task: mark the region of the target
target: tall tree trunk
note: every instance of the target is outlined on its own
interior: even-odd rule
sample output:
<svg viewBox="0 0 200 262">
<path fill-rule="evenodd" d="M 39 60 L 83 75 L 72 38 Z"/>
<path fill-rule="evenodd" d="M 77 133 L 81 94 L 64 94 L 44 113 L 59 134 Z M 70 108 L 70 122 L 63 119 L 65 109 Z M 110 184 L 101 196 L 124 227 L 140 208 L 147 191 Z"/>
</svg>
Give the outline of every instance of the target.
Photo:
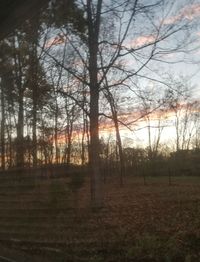
<svg viewBox="0 0 200 262">
<path fill-rule="evenodd" d="M 67 160 L 67 165 L 70 165 L 71 161 L 71 154 L 72 144 L 72 140 L 73 124 L 73 119 L 69 120 L 71 119 L 68 119 L 67 128 L 67 150 L 66 154 L 67 152 L 67 157 L 66 162 Z"/>
<path fill-rule="evenodd" d="M 17 100 L 18 106 L 18 117 L 16 125 L 17 136 L 16 141 L 16 166 L 21 169 L 24 165 L 24 116 L 24 93 L 25 89 L 23 81 L 23 74 L 22 69 L 23 67 L 22 58 L 18 52 L 14 52 L 14 58 L 15 72 L 16 82 L 18 94 L 18 102 Z M 13 40 L 13 46 L 16 50 L 20 44 L 19 38 L 17 36 L 17 41 L 14 37 Z"/>
<path fill-rule="evenodd" d="M 180 129 L 179 122 L 179 118 L 177 110 L 175 112 L 175 122 L 176 136 L 176 151 L 179 151 L 180 147 L 180 140 L 179 127 Z"/>
<path fill-rule="evenodd" d="M 13 153 L 13 148 L 12 133 L 12 113 L 9 109 L 9 125 L 7 125 L 7 133 L 8 141 L 8 145 L 7 150 L 10 152 L 7 152 L 8 158 L 8 166 L 10 169 L 13 165 L 13 158 L 14 160 Z"/>
<path fill-rule="evenodd" d="M 4 88 L 4 82 L 2 77 L 1 79 L 1 166 L 2 170 L 5 170 L 5 103 L 4 90 L 5 86 Z"/>
<path fill-rule="evenodd" d="M 97 59 L 98 47 L 98 43 L 100 23 L 102 0 L 97 0 L 97 9 L 95 17 L 93 17 L 92 12 L 92 0 L 87 0 L 87 5 L 88 27 L 88 35 L 89 57 L 89 68 L 90 86 L 89 84 L 90 92 L 90 141 L 89 158 L 89 162 L 91 170 L 91 195 L 92 205 L 96 207 L 102 206 L 103 197 L 102 192 L 102 179 L 100 173 L 100 164 L 99 147 L 100 149 L 99 140 L 99 95 L 98 72 Z"/>
<path fill-rule="evenodd" d="M 125 167 L 123 151 L 121 138 L 119 128 L 117 113 L 115 112 L 113 112 L 113 117 L 115 126 L 116 138 L 119 152 L 120 168 L 120 184 L 122 187 L 123 183 L 123 179 L 125 172 Z"/>
<path fill-rule="evenodd" d="M 55 158 L 56 157 L 55 161 L 57 165 L 59 162 L 59 155 L 58 140 L 58 106 L 57 97 L 55 97 L 56 101 L 55 117 L 55 124 L 54 128 L 55 138 L 54 136 L 55 142 L 55 156 L 56 154 Z"/>
<path fill-rule="evenodd" d="M 33 90 L 33 115 L 32 132 L 32 138 L 33 146 L 32 150 L 33 160 L 33 166 L 36 167 L 37 165 L 37 101 L 36 94 L 37 92 L 34 87 Z"/>
<path fill-rule="evenodd" d="M 32 149 L 33 161 L 33 167 L 37 166 L 37 127 L 38 107 L 38 101 L 39 97 L 38 86 L 38 66 L 37 47 L 38 36 L 39 18 L 39 13 L 32 22 L 30 29 L 31 38 L 30 39 L 30 73 L 31 75 L 30 80 L 30 84 L 32 91 L 32 104 L 33 102 L 32 111 L 32 119 L 33 117 L 32 126 L 32 139 L 33 145 Z"/>
<path fill-rule="evenodd" d="M 125 167 L 124 156 L 123 151 L 121 138 L 119 129 L 118 116 L 116 107 L 114 99 L 111 92 L 110 92 L 108 88 L 107 87 L 105 95 L 109 103 L 111 108 L 112 116 L 114 123 L 115 127 L 116 139 L 119 155 L 120 171 L 120 184 L 122 187 L 123 183 L 123 179 L 125 172 Z"/>
<path fill-rule="evenodd" d="M 71 162 L 71 138 L 68 138 L 67 154 L 67 161 L 66 159 L 67 162 L 68 167 L 69 166 Z"/>
<path fill-rule="evenodd" d="M 90 96 L 91 94 L 90 101 L 90 142 L 89 157 L 89 161 L 91 169 L 91 197 L 92 203 L 94 206 L 98 206 L 102 205 L 102 184 L 100 172 L 100 167 L 99 146 L 99 121 L 98 117 L 99 113 L 99 108 L 98 104 L 99 100 L 99 95 L 98 90 L 99 89 L 92 87 L 90 91 Z"/>
<path fill-rule="evenodd" d="M 20 90 L 19 95 L 19 101 L 18 99 L 19 107 L 18 115 L 17 132 L 17 167 L 21 167 L 20 168 L 24 167 L 24 132 L 24 107 L 23 96 L 24 94 L 23 90 Z"/>
<path fill-rule="evenodd" d="M 81 165 L 83 166 L 85 163 L 85 142 L 86 126 L 86 121 L 84 111 L 83 113 L 83 128 L 81 142 Z"/>
</svg>

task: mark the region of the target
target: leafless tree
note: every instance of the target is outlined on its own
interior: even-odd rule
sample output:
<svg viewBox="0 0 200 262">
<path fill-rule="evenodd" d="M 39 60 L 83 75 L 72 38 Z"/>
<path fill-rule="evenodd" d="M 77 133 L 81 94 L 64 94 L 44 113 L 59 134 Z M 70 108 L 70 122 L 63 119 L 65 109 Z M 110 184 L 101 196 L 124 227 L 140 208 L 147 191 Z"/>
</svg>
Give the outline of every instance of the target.
<svg viewBox="0 0 200 262">
<path fill-rule="evenodd" d="M 112 5 L 101 0 L 96 1 L 92 0 L 87 0 L 86 2 L 80 1 L 78 3 L 86 19 L 86 31 L 78 34 L 74 34 L 67 25 L 64 29 L 62 27 L 59 39 L 67 43 L 66 48 L 72 48 L 76 54 L 78 65 L 71 66 L 67 62 L 63 63 L 57 58 L 53 52 L 47 50 L 46 53 L 57 65 L 61 66 L 69 73 L 79 81 L 89 87 L 90 102 L 89 107 L 90 133 L 89 159 L 91 170 L 91 189 L 92 203 L 96 206 L 101 206 L 103 198 L 102 185 L 102 180 L 100 172 L 99 143 L 99 111 L 100 93 L 104 90 L 111 90 L 120 86 L 130 86 L 130 80 L 134 81 L 135 77 L 139 77 L 148 78 L 149 66 L 152 62 L 159 63 L 163 61 L 166 55 L 183 49 L 189 42 L 187 35 L 188 25 L 189 21 L 181 15 L 175 20 L 173 19 L 177 11 L 176 7 L 181 9 L 181 3 L 178 7 L 168 1 L 156 1 L 153 3 L 141 2 L 137 0 L 131 1 L 115 1 Z M 113 70 L 115 70 L 115 79 L 113 79 Z M 176 36 L 181 31 L 181 38 Z M 77 101 L 79 106 L 81 101 Z M 145 23 L 140 21 L 146 21 Z"/>
</svg>

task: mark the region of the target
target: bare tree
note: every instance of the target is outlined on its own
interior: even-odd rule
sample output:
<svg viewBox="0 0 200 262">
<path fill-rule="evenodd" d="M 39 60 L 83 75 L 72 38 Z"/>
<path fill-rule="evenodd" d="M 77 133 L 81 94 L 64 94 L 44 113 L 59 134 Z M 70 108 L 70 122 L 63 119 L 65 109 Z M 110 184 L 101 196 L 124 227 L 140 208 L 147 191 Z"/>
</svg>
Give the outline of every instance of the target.
<svg viewBox="0 0 200 262">
<path fill-rule="evenodd" d="M 152 62 L 162 62 L 165 55 L 181 50 L 189 43 L 189 38 L 186 37 L 188 20 L 181 17 L 175 21 L 171 18 L 176 14 L 175 6 L 167 1 L 157 1 L 154 3 L 141 2 L 137 0 L 131 1 L 115 1 L 111 7 L 110 3 L 105 3 L 101 0 L 96 1 L 88 0 L 86 2 L 80 1 L 78 5 L 86 18 L 86 32 L 75 34 L 71 27 L 66 25 L 65 29 L 61 29 L 59 40 L 67 42 L 66 48 L 72 48 L 77 58 L 78 65 L 71 66 L 67 59 L 64 63 L 57 58 L 54 51 L 46 50 L 46 54 L 58 65 L 61 66 L 77 80 L 89 87 L 90 101 L 89 109 L 90 129 L 90 136 L 89 159 L 91 170 L 91 189 L 92 203 L 96 206 L 101 206 L 103 198 L 102 185 L 99 163 L 100 159 L 99 154 L 99 110 L 100 94 L 105 88 L 110 90 L 122 86 L 131 86 L 130 80 L 134 81 L 135 77 L 148 77 L 148 65 Z M 180 42 L 176 36 L 180 31 L 182 32 Z M 82 107 L 82 104 L 76 99 L 72 98 L 78 105 Z M 166 39 L 177 39 L 168 44 Z M 113 77 L 112 71 L 115 70 L 115 80 Z M 146 23 L 141 23 L 145 19 Z"/>
<path fill-rule="evenodd" d="M 172 78 L 171 81 L 170 86 L 173 88 L 168 89 L 167 93 L 168 99 L 167 97 L 167 101 L 170 111 L 171 109 L 174 113 L 174 122 L 176 137 L 176 151 L 187 149 L 189 149 L 191 138 L 193 134 L 194 128 L 194 122 L 190 120 L 192 120 L 192 114 L 194 110 L 194 106 L 196 103 L 192 98 L 192 86 L 188 83 L 187 79 L 181 80 L 183 79 L 176 79 Z"/>
</svg>

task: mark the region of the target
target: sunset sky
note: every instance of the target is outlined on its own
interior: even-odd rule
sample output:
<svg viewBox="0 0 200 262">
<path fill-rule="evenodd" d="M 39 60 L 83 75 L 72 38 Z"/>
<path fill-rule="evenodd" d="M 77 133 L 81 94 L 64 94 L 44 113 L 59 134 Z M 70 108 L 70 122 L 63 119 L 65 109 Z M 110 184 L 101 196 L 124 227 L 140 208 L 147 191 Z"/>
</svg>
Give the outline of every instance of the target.
<svg viewBox="0 0 200 262">
<path fill-rule="evenodd" d="M 166 73 L 175 77 L 182 78 L 187 79 L 189 87 L 192 91 L 191 90 L 191 95 L 193 99 L 199 101 L 200 99 L 200 34 L 200 30 L 199 26 L 194 26 L 190 32 L 189 37 L 191 37 L 192 44 L 187 47 L 188 52 L 176 52 L 167 54 L 163 56 L 165 63 L 160 63 L 156 61 L 151 63 L 152 68 L 159 66 L 160 70 L 157 71 L 157 75 L 155 74 L 156 70 L 152 73 L 146 72 L 153 78 L 157 78 L 158 76 Z M 178 22 L 182 19 L 186 20 L 190 22 L 200 23 L 200 1 L 194 1 L 194 3 L 191 1 L 182 1 L 182 3 L 185 2 L 185 5 L 180 9 L 178 13 L 168 17 L 163 23 L 170 24 L 174 24 Z M 134 129 L 135 133 L 122 127 L 121 134 L 123 138 L 131 138 L 134 144 L 146 146 L 148 143 L 148 131 L 146 127 L 147 123 L 142 120 L 138 124 Z M 161 137 L 161 141 L 173 144 L 175 139 L 174 116 L 173 112 L 165 112 L 166 119 L 164 123 L 164 126 Z M 142 35 L 128 42 L 129 46 L 136 47 L 153 42 L 155 39 L 154 35 L 150 34 L 151 35 Z M 152 141 L 156 135 L 157 129 L 156 127 L 157 123 L 156 118 L 156 114 L 154 114 L 151 121 L 152 131 Z M 151 82 L 152 86 L 157 83 Z M 169 40 L 167 40 L 166 43 L 167 45 Z M 193 51 L 188 51 L 193 49 Z M 132 63 L 129 61 L 130 65 Z"/>
<path fill-rule="evenodd" d="M 155 14 L 153 22 L 158 25 L 159 23 L 164 28 L 177 25 L 180 23 L 192 23 L 192 29 L 181 32 L 181 31 L 158 44 L 158 52 L 150 63 L 142 71 L 138 85 L 143 90 L 147 89 L 152 90 L 152 96 L 159 94 L 161 97 L 164 92 L 165 86 L 153 80 L 164 81 L 166 77 L 172 76 L 176 79 L 181 80 L 191 88 L 191 96 L 198 101 L 200 100 L 200 34 L 200 1 L 179 0 L 174 3 L 169 1 L 170 5 L 168 10 L 160 10 L 160 13 Z M 116 97 L 120 96 L 119 106 L 118 110 L 120 120 L 125 122 L 126 124 L 137 119 L 140 114 L 141 106 L 140 102 L 135 100 L 135 95 L 131 91 L 120 89 L 114 91 L 114 95 L 116 92 Z M 144 24 L 142 20 L 138 20 L 138 32 L 133 28 L 131 32 L 124 43 L 124 49 L 128 48 L 132 48 L 140 51 L 140 47 L 150 44 L 156 40 L 156 36 L 155 32 L 149 30 L 149 24 Z M 143 119 L 134 124 L 129 125 L 129 129 L 121 125 L 121 135 L 124 141 L 129 141 L 136 145 L 142 145 L 146 147 L 148 140 L 147 122 Z M 171 112 L 165 112 L 164 126 L 161 137 L 161 141 L 172 141 L 175 139 L 174 116 Z M 140 54 L 141 62 L 131 56 L 121 59 L 120 63 L 130 69 L 137 70 L 145 60 L 149 53 L 151 52 L 150 47 L 146 47 L 145 52 Z M 55 37 L 50 37 L 45 46 L 47 48 L 53 47 L 56 48 L 64 47 L 69 41 L 68 36 L 57 32 Z M 113 126 L 109 120 L 104 120 L 100 126 L 101 136 L 108 137 L 110 133 L 115 137 Z M 151 124 L 152 128 L 152 141 L 157 129 L 156 111 L 152 116 Z M 184 41 L 192 42 L 181 49 L 167 52 L 168 49 L 173 49 L 179 42 L 183 44 Z M 112 75 L 109 80 L 113 84 L 118 82 L 118 75 Z M 75 67 L 82 66 L 80 60 L 75 60 Z M 178 11 L 174 11 L 179 6 Z M 153 0 L 148 2 L 154 3 Z"/>
</svg>

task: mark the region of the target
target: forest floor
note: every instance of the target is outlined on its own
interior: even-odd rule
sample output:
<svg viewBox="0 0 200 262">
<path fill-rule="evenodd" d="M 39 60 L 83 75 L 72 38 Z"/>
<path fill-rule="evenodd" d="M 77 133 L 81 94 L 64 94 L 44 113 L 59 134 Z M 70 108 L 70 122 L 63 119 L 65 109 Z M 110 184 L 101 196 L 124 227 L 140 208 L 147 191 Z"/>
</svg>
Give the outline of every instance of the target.
<svg viewBox="0 0 200 262">
<path fill-rule="evenodd" d="M 9 176 L 0 177 L 0 246 L 9 250 L 10 255 L 14 256 L 16 261 L 22 262 L 21 255 L 32 257 L 29 261 L 54 262 L 86 261 L 91 262 L 160 261 L 166 262 L 175 261 L 200 261 L 200 177 L 173 177 L 170 186 L 167 177 L 147 177 L 145 186 L 141 177 L 129 176 L 125 178 L 124 186 L 120 187 L 118 177 L 110 177 L 104 186 L 104 207 L 96 210 L 90 209 L 90 191 L 89 178 L 78 175 L 63 177 L 51 178 L 27 176 Z"/>
</svg>

